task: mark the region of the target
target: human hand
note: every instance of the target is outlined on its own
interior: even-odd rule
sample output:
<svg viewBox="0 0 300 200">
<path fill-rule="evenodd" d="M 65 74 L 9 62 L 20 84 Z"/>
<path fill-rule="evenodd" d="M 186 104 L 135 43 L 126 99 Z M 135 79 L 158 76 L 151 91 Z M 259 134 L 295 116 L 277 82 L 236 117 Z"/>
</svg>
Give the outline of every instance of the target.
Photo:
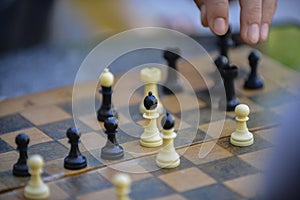
<svg viewBox="0 0 300 200">
<path fill-rule="evenodd" d="M 241 37 L 246 43 L 250 44 L 254 44 L 265 41 L 267 39 L 270 25 L 274 14 L 277 7 L 277 0 L 239 0 L 241 9 L 240 16 L 240 33 Z M 204 27 L 209 27 L 212 32 L 218 35 L 224 35 L 228 28 L 228 0 L 194 0 L 196 4 L 200 10 L 201 14 L 201 22 Z"/>
</svg>

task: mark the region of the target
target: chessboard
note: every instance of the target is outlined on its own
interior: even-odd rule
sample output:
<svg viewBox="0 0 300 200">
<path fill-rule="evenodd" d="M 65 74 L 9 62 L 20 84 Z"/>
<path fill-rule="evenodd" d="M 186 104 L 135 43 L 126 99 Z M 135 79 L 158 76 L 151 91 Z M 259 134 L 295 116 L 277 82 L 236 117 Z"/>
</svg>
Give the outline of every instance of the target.
<svg viewBox="0 0 300 200">
<path fill-rule="evenodd" d="M 255 141 L 253 145 L 248 147 L 237 147 L 230 144 L 230 134 L 236 129 L 235 112 L 225 112 L 224 118 L 217 108 L 212 108 L 212 103 L 207 88 L 212 86 L 213 82 L 205 82 L 193 69 L 184 59 L 178 62 L 178 69 L 190 83 L 196 94 L 196 104 L 186 103 L 182 108 L 178 99 L 182 99 L 186 102 L 193 102 L 194 95 L 184 91 L 174 95 L 165 95 L 160 93 L 159 98 L 163 105 L 175 118 L 175 129 L 178 135 L 175 141 L 175 148 L 181 156 L 181 163 L 179 167 L 172 169 L 159 169 L 155 164 L 155 157 L 159 148 L 147 148 L 139 146 L 139 137 L 143 130 L 143 119 L 139 112 L 139 106 L 143 99 L 143 90 L 139 88 L 132 92 L 129 103 L 113 96 L 113 103 L 119 114 L 119 130 L 117 134 L 117 140 L 126 152 L 123 159 L 115 161 L 107 161 L 100 158 L 100 151 L 107 140 L 103 130 L 103 124 L 95 122 L 96 114 L 89 114 L 81 113 L 76 123 L 82 133 L 80 147 L 81 152 L 87 159 L 88 167 L 80 170 L 68 170 L 63 168 L 63 161 L 69 150 L 68 140 L 66 136 L 66 129 L 75 126 L 72 111 L 72 86 L 7 100 L 0 102 L 0 199 L 24 199 L 23 193 L 25 184 L 30 179 L 13 176 L 12 167 L 17 160 L 19 155 L 16 149 L 15 138 L 19 133 L 26 133 L 30 139 L 28 155 L 39 154 L 44 158 L 43 180 L 50 186 L 51 199 L 107 199 L 116 199 L 115 191 L 111 178 L 119 171 L 129 174 L 132 179 L 130 198 L 135 199 L 251 199 L 258 195 L 260 184 L 264 173 L 266 157 L 273 147 L 273 138 L 285 108 L 298 100 L 299 91 L 295 88 L 294 81 L 298 80 L 299 74 L 286 68 L 275 61 L 263 55 L 259 73 L 264 79 L 264 88 L 257 90 L 247 90 L 242 87 L 249 72 L 248 62 L 247 58 L 252 49 L 244 46 L 230 51 L 230 61 L 239 67 L 239 75 L 235 84 L 236 92 L 240 102 L 249 105 L 251 112 L 249 116 L 248 127 L 253 134 Z M 203 65 L 203 74 L 209 68 L 215 67 L 212 60 L 205 58 L 201 55 L 194 58 Z M 136 79 L 121 85 L 129 90 L 121 90 L 114 89 L 114 94 L 119 96 L 131 90 L 134 81 L 141 81 Z M 199 158 L 199 150 L 212 147 L 205 157 Z M 100 105 L 101 97 L 97 94 L 95 104 L 96 110 Z M 131 120 L 122 114 L 122 110 L 130 110 Z M 214 127 L 221 128 L 221 135 L 214 134 Z M 194 115 L 197 110 L 200 114 L 200 118 L 196 120 Z M 122 78 L 122 74 L 118 74 L 116 83 Z M 212 109 L 216 110 L 214 117 L 212 117 Z M 82 83 L 87 88 L 92 84 Z M 216 57 L 218 53 L 212 53 L 212 58 Z M 86 101 L 83 94 L 82 101 Z"/>
</svg>

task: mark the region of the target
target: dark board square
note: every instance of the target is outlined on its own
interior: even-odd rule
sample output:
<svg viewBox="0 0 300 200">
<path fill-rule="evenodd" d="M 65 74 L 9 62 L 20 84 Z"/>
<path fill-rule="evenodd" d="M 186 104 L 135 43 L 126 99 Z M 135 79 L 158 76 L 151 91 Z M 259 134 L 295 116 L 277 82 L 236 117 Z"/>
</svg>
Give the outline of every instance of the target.
<svg viewBox="0 0 300 200">
<path fill-rule="evenodd" d="M 94 172 L 90 173 L 86 173 L 81 175 L 69 177 L 57 183 L 57 185 L 74 198 L 80 195 L 81 195 L 93 192 L 107 188 L 112 187 L 112 184 L 104 178 L 98 173 Z M 101 197 L 98 198 L 101 199 Z"/>
<path fill-rule="evenodd" d="M 27 183 L 29 181 L 30 177 L 17 177 L 12 174 L 12 170 L 10 170 L 8 171 L 0 172 L 0 182 L 4 184 L 5 184 L 6 188 L 13 188 L 21 185 L 22 184 Z"/>
<path fill-rule="evenodd" d="M 68 155 L 68 150 L 66 147 L 59 143 L 55 141 L 49 141 L 51 142 L 41 143 L 37 144 L 29 147 L 28 151 L 30 155 L 39 154 L 43 157 L 45 161 L 56 160 L 54 159 L 63 158 Z"/>
<path fill-rule="evenodd" d="M 64 102 L 66 103 L 62 103 L 58 105 L 58 106 L 71 115 L 73 114 L 72 102 Z M 77 106 L 82 106 L 84 108 L 89 106 L 89 104 L 87 104 L 91 101 L 90 100 L 86 98 L 83 98 L 76 101 L 76 103 Z M 100 105 L 101 101 L 97 98 L 95 98 L 95 111 L 96 113 L 99 108 L 100 108 L 101 104 Z M 83 112 L 76 113 L 81 116 L 82 115 L 92 114 L 86 111 L 86 109 L 82 109 L 81 111 Z"/>
<path fill-rule="evenodd" d="M 194 109 L 192 110 L 186 110 L 188 111 L 183 110 L 180 112 L 175 114 L 176 118 L 177 117 L 183 121 L 191 125 L 197 125 L 195 126 L 199 125 L 199 118 L 195 116 L 199 116 L 200 114 L 200 120 L 201 118 L 201 110 L 198 110 Z"/>
<path fill-rule="evenodd" d="M 255 134 L 254 137 L 254 141 L 253 145 L 246 147 L 241 147 L 235 146 L 230 143 L 230 138 L 225 138 L 219 139 L 218 144 L 227 150 L 236 155 L 257 151 L 262 149 L 272 147 L 272 144 L 261 137 L 259 135 Z"/>
<path fill-rule="evenodd" d="M 133 126 L 130 124 L 125 124 L 127 125 L 123 125 L 123 127 L 126 126 L 124 130 L 123 132 L 123 130 L 119 128 L 116 137 L 117 137 L 117 141 L 121 144 L 136 140 L 139 140 L 139 137 L 135 137 L 138 135 L 141 135 L 142 131 L 143 133 L 143 128 L 140 126 L 139 125 Z"/>
<path fill-rule="evenodd" d="M 289 92 L 285 89 L 277 87 L 276 90 L 269 91 L 269 92 L 256 95 L 249 97 L 252 100 L 258 104 L 263 107 L 270 108 L 272 108 L 281 105 L 286 104 L 291 102 L 295 102 L 299 101 L 299 97 L 298 97 L 293 94 Z"/>
<path fill-rule="evenodd" d="M 167 185 L 163 182 L 156 178 L 151 177 L 151 178 L 144 179 L 139 181 L 133 182 L 131 189 L 130 197 L 132 197 L 132 199 L 148 199 L 160 197 L 168 195 L 174 193 L 174 191 Z"/>
<path fill-rule="evenodd" d="M 225 200 L 232 200 L 239 199 L 237 200 L 243 199 L 240 195 L 234 192 L 222 184 L 215 184 L 211 185 L 203 187 L 190 190 L 183 193 L 181 194 L 188 199 L 193 200 L 205 199 L 206 200 L 216 200 L 220 199 Z"/>
<path fill-rule="evenodd" d="M 14 148 L 12 147 L 0 138 L 0 153 L 3 153 L 14 150 Z"/>
<path fill-rule="evenodd" d="M 232 156 L 234 157 L 230 157 L 222 159 L 199 165 L 199 168 L 212 177 L 217 180 L 221 181 L 221 182 L 229 180 L 243 176 L 251 174 L 258 172 L 258 170 L 253 167 L 240 159 L 238 157 Z"/>
<path fill-rule="evenodd" d="M 144 119 L 140 113 L 139 108 L 140 104 L 133 104 L 131 105 L 126 105 L 128 106 L 118 108 L 117 112 L 120 113 L 127 113 L 128 111 L 127 111 L 129 108 L 129 114 L 130 114 L 131 119 L 128 120 L 133 120 L 131 121 L 136 122 Z M 122 115 L 126 116 L 125 114 Z"/>
<path fill-rule="evenodd" d="M 66 138 L 66 131 L 71 127 L 75 127 L 74 120 L 72 119 L 66 119 L 68 120 L 64 120 L 47 124 L 39 126 L 37 127 L 49 136 L 54 139 L 57 140 L 64 138 Z M 77 123 L 77 128 L 79 128 L 80 132 L 83 133 L 91 132 L 92 130 L 91 128 L 87 126 L 83 123 L 79 121 L 78 125 Z"/>
<path fill-rule="evenodd" d="M 279 123 L 281 118 L 280 116 L 273 112 L 269 110 L 265 110 L 257 112 L 253 113 L 250 113 L 249 117 L 249 121 L 247 123 L 248 128 L 249 128 L 268 127 L 272 125 L 275 125 Z"/>
<path fill-rule="evenodd" d="M 88 166 L 92 167 L 101 165 L 102 163 L 99 159 L 95 158 L 90 152 L 86 151 L 81 153 L 83 154 L 81 155 L 84 155 L 86 157 Z"/>
<path fill-rule="evenodd" d="M 177 136 L 174 141 L 175 147 L 186 145 L 190 145 L 193 143 L 197 142 L 204 141 L 204 140 L 207 135 L 207 139 L 208 139 L 212 138 L 209 136 L 203 131 L 199 129 L 193 128 L 186 128 L 177 131 Z"/>
<path fill-rule="evenodd" d="M 27 120 L 19 114 L 12 114 L 14 115 L 9 115 L 1 117 L 0 118 L 0 135 L 6 133 L 15 131 L 26 128 L 32 127 L 33 125 Z"/>
</svg>

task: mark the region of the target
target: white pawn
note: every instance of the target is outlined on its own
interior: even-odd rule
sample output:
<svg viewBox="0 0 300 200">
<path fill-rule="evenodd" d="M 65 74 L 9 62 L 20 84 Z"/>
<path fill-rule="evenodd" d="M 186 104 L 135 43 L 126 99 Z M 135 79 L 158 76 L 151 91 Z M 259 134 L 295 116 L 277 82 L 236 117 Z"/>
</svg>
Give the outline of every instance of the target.
<svg viewBox="0 0 300 200">
<path fill-rule="evenodd" d="M 146 109 L 145 114 L 144 112 L 143 117 L 146 121 L 146 123 L 144 131 L 142 135 L 141 134 L 140 142 L 141 146 L 148 147 L 157 147 L 162 145 L 162 138 L 160 137 L 160 133 L 158 129 L 156 121 L 159 116 L 160 115 L 156 112 L 157 108 L 157 102 L 158 104 L 156 97 L 152 94 L 151 90 L 145 98 L 143 103 Z"/>
<path fill-rule="evenodd" d="M 43 199 L 47 199 L 49 196 L 50 195 L 49 188 L 43 181 L 41 177 L 42 169 L 44 163 L 43 158 L 39 155 L 34 155 L 30 157 L 29 157 L 28 161 L 29 173 L 32 175 L 28 184 L 25 188 L 24 191 L 24 195 L 26 199 L 31 199 L 36 200 Z"/>
<path fill-rule="evenodd" d="M 174 131 L 174 119 L 167 111 L 166 116 L 164 116 L 161 122 L 162 123 L 163 131 L 162 129 L 163 146 L 160 150 L 158 154 L 157 153 L 156 162 L 157 166 L 161 168 L 174 168 L 180 165 L 180 158 L 174 147 L 174 139 L 176 138 L 176 134 Z"/>
<path fill-rule="evenodd" d="M 158 97 L 158 91 L 157 84 L 161 79 L 161 70 L 158 68 L 154 68 L 146 68 L 142 69 L 140 73 L 140 77 L 143 82 L 145 82 L 144 95 L 145 98 L 147 96 L 149 91 L 151 91 L 155 97 L 156 97 L 158 102 L 157 109 L 157 113 L 159 113 L 159 115 L 163 114 L 164 110 L 163 106 L 160 101 Z M 145 108 L 143 103 L 141 103 L 139 109 L 141 114 L 143 114 L 146 112 L 146 108 Z"/>
<path fill-rule="evenodd" d="M 131 181 L 130 177 L 126 174 L 122 174 L 120 173 L 116 175 L 115 175 L 113 179 L 113 183 L 116 189 L 116 193 L 117 197 L 118 200 L 130 200 L 129 194 L 130 192 Z"/>
<path fill-rule="evenodd" d="M 236 115 L 237 127 L 235 131 L 231 134 L 230 143 L 236 146 L 242 146 L 240 147 L 248 146 L 252 145 L 254 142 L 253 134 L 250 132 L 249 131 L 247 127 L 247 123 L 246 123 L 249 119 L 248 114 L 249 116 L 250 111 L 248 106 L 244 104 L 240 104 L 236 106 L 235 111 Z"/>
</svg>

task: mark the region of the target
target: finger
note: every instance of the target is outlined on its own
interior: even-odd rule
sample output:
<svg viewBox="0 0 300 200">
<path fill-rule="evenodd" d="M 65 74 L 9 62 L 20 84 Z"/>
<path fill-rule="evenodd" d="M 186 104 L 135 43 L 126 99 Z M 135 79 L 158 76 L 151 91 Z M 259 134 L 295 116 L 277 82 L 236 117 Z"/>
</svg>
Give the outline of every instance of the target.
<svg viewBox="0 0 300 200">
<path fill-rule="evenodd" d="M 204 27 L 208 27 L 207 17 L 206 12 L 206 6 L 203 0 L 194 0 L 196 4 L 200 11 L 201 15 L 201 22 Z"/>
<path fill-rule="evenodd" d="M 206 9 L 207 21 L 210 28 L 212 32 L 218 35 L 223 35 L 227 32 L 228 26 L 228 0 L 207 0 L 205 1 Z"/>
<path fill-rule="evenodd" d="M 244 41 L 250 44 L 254 44 L 258 42 L 260 37 L 260 28 L 262 16 L 262 0 L 250 0 L 252 1 L 246 0 L 240 0 L 241 12 L 240 17 L 241 31 L 241 36 Z"/>
<path fill-rule="evenodd" d="M 268 36 L 269 28 L 270 25 L 275 12 L 277 7 L 277 0 L 263 0 L 262 3 L 262 16 L 260 32 L 260 42 L 266 41 Z"/>
</svg>

